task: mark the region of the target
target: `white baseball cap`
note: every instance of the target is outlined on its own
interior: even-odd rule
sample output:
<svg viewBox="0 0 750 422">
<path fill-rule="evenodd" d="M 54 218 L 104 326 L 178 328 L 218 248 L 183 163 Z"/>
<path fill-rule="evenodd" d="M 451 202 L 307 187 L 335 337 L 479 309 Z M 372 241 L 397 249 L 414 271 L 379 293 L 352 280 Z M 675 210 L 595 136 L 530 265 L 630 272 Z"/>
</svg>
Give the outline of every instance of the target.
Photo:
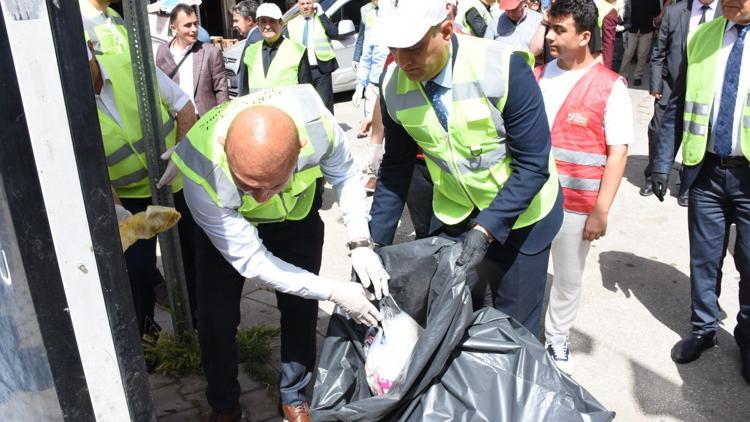
<svg viewBox="0 0 750 422">
<path fill-rule="evenodd" d="M 377 44 L 394 48 L 406 48 L 417 44 L 430 28 L 444 21 L 447 17 L 445 0 L 381 0 L 379 3 L 380 17 L 375 30 L 375 37 Z"/>
<path fill-rule="evenodd" d="M 262 17 L 267 17 L 275 20 L 282 19 L 282 12 L 276 4 L 272 3 L 264 3 L 257 7 L 256 14 L 256 20 Z"/>
</svg>

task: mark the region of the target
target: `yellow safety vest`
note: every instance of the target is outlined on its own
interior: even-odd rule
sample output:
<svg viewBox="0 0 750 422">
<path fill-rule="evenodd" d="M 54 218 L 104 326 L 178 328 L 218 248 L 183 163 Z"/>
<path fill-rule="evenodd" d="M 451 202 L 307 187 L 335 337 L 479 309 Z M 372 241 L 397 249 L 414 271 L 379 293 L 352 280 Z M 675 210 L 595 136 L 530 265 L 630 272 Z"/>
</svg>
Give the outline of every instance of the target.
<svg viewBox="0 0 750 422">
<path fill-rule="evenodd" d="M 308 37 L 312 39 L 315 55 L 318 61 L 326 62 L 336 58 L 330 39 L 327 37 L 319 16 L 314 16 L 311 27 L 308 30 Z M 290 38 L 304 46 L 303 39 L 305 20 L 302 15 L 299 15 L 287 23 L 287 27 Z"/>
<path fill-rule="evenodd" d="M 312 86 L 305 84 L 260 90 L 217 106 L 201 118 L 175 150 L 172 159 L 186 177 L 202 187 L 218 207 L 236 210 L 253 224 L 258 224 L 303 219 L 309 214 L 315 196 L 316 180 L 323 176 L 319 165 L 322 158 L 334 145 L 334 120 Z M 296 168 L 287 187 L 267 201 L 259 204 L 251 195 L 240 192 L 234 183 L 223 147 L 217 140 L 226 136 L 229 127 L 237 114 L 255 105 L 271 105 L 283 110 L 294 120 L 300 138 L 305 144 L 300 153 Z"/>
<path fill-rule="evenodd" d="M 122 126 L 117 123 L 106 110 L 98 109 L 98 114 L 110 181 L 120 197 L 129 198 L 145 198 L 151 196 L 145 153 L 145 142 L 143 138 L 130 57 L 128 53 L 97 56 L 97 60 L 111 81 L 118 112 Z M 162 103 L 161 112 L 163 124 L 161 134 L 165 139 L 166 148 L 174 147 L 176 135 L 175 123 L 168 109 Z M 182 180 L 179 176 L 172 185 L 173 191 L 177 193 L 182 187 Z"/>
<path fill-rule="evenodd" d="M 426 163 L 434 184 L 433 209 L 435 216 L 445 224 L 452 225 L 464 221 L 475 208 L 481 210 L 487 208 L 501 190 L 511 173 L 510 163 L 511 157 L 504 144 L 506 135 L 502 114 L 506 99 L 510 58 L 513 51 L 496 42 L 468 36 L 457 35 L 459 48 L 453 69 L 452 102 L 447 133 L 442 127 L 420 83 L 411 80 L 393 63 L 387 69 L 383 87 L 383 95 L 390 117 L 407 131 L 423 150 Z M 533 224 L 547 215 L 554 205 L 558 195 L 559 185 L 554 159 L 549 157 L 549 179 L 527 208 L 516 221 L 513 228 L 520 228 Z"/>
<path fill-rule="evenodd" d="M 110 8 L 107 8 L 106 15 L 89 4 L 87 0 L 78 0 L 82 15 L 82 19 L 86 41 L 92 41 L 94 48 L 94 53 L 98 55 L 129 53 L 128 34 L 123 18 L 117 12 Z M 106 21 L 108 16 L 111 24 Z"/>
<path fill-rule="evenodd" d="M 298 78 L 299 66 L 306 48 L 298 43 L 288 39 L 284 39 L 270 64 L 267 75 L 264 73 L 263 64 L 263 47 L 265 43 L 261 41 L 252 44 L 248 47 L 244 57 L 244 63 L 247 67 L 248 81 L 248 87 L 250 92 L 260 89 L 290 85 L 295 85 L 299 83 Z"/>
<path fill-rule="evenodd" d="M 683 163 L 690 166 L 699 164 L 704 158 L 709 135 L 709 124 L 714 104 L 716 78 L 724 76 L 716 73 L 719 53 L 722 47 L 727 23 L 726 17 L 718 17 L 709 22 L 702 24 L 689 38 L 687 46 L 687 80 L 685 96 L 684 123 L 682 145 Z M 750 92 L 737 92 L 737 102 L 744 102 L 744 110 L 740 122 L 735 123 L 740 126 L 740 139 L 741 151 L 746 158 L 750 159 Z"/>
<path fill-rule="evenodd" d="M 486 6 L 479 0 L 462 0 L 458 2 L 457 16 L 456 16 L 455 20 L 460 23 L 465 30 L 470 31 L 474 36 L 480 36 L 477 34 L 473 34 L 473 31 L 467 20 L 466 13 L 472 8 L 476 9 L 476 10 L 485 21 L 488 26 L 492 20 L 492 16 Z"/>
</svg>

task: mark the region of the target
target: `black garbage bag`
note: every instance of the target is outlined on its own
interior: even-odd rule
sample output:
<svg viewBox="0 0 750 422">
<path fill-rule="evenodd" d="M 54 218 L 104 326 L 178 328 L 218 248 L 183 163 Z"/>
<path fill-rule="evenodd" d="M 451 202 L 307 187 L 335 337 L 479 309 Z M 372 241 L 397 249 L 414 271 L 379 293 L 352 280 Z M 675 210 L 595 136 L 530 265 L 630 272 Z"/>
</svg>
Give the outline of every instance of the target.
<svg viewBox="0 0 750 422">
<path fill-rule="evenodd" d="M 608 411 L 585 390 L 558 370 L 536 338 L 516 321 L 494 309 L 485 308 L 473 313 L 470 294 L 465 285 L 465 275 L 454 271 L 454 263 L 460 253 L 460 246 L 442 238 L 430 238 L 383 248 L 379 252 L 391 277 L 390 290 L 398 305 L 425 328 L 416 345 L 401 382 L 396 384 L 384 396 L 372 396 L 366 380 L 363 341 L 367 327 L 356 324 L 338 310 L 332 315 L 322 350 L 312 401 L 312 418 L 317 421 L 543 421 L 610 421 L 615 413 Z"/>
</svg>

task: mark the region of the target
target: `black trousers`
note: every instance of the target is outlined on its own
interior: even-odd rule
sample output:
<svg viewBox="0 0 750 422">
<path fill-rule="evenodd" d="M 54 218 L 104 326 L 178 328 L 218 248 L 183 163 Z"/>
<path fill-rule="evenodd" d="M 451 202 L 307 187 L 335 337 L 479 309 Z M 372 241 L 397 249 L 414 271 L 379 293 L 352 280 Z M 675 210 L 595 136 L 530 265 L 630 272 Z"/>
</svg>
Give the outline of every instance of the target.
<svg viewBox="0 0 750 422">
<path fill-rule="evenodd" d="M 145 334 L 154 334 L 156 327 L 153 322 L 155 301 L 154 287 L 165 280 L 156 265 L 156 238 L 136 241 L 125 253 L 126 265 L 128 273 L 138 327 L 141 337 Z M 195 321 L 196 302 L 195 242 L 196 224 L 185 202 L 183 192 L 174 193 L 175 208 L 181 215 L 178 226 L 184 268 L 191 310 Z M 126 209 L 134 214 L 145 210 L 152 203 L 150 198 L 121 198 L 121 202 Z"/>
<path fill-rule="evenodd" d="M 734 253 L 734 262 L 740 276 L 739 287 L 739 309 L 735 334 L 736 340 L 742 344 L 750 344 L 750 167 L 725 168 L 719 165 L 716 157 L 707 153 L 700 172 L 689 190 L 688 223 L 690 244 L 691 316 L 692 329 L 694 333 L 704 335 L 718 330 L 720 310 L 717 302 L 723 276 L 721 268 L 727 249 L 730 227 L 733 222 L 736 226 L 737 237 Z"/>
<path fill-rule="evenodd" d="M 317 92 L 328 110 L 333 114 L 334 110 L 334 100 L 332 88 L 332 73 L 321 73 L 318 65 L 311 68 L 312 78 L 312 83 Z"/>
<path fill-rule="evenodd" d="M 428 236 L 432 217 L 432 206 L 433 186 L 429 172 L 427 167 L 423 160 L 418 160 L 415 164 L 407 198 L 407 204 L 410 216 L 416 235 L 416 239 L 421 239 Z"/>
<path fill-rule="evenodd" d="M 238 353 L 235 335 L 240 322 L 240 306 L 245 279 L 228 263 L 203 232 L 197 233 L 198 326 L 203 368 L 207 383 L 207 399 L 213 410 L 220 413 L 230 413 L 238 404 L 240 392 L 238 379 Z M 281 401 L 285 404 L 298 404 L 305 400 L 304 389 L 312 378 L 316 355 L 316 329 L 318 302 L 288 294 L 276 292 L 277 306 L 281 314 L 281 373 L 279 387 Z M 304 220 L 258 225 L 259 236 L 266 248 L 276 257 L 318 275 L 321 264 L 324 232 L 324 225 L 318 213 L 322 203 L 322 185 L 319 184 L 311 211 Z"/>
</svg>

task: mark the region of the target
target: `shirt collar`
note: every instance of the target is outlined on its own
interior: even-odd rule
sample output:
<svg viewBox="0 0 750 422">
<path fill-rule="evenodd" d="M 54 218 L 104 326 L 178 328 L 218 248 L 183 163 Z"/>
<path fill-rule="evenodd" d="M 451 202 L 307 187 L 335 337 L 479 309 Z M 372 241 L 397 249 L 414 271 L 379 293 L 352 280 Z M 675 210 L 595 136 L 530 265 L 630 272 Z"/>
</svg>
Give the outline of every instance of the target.
<svg viewBox="0 0 750 422">
<path fill-rule="evenodd" d="M 452 89 L 452 46 L 453 45 L 449 44 L 449 54 L 448 59 L 444 67 L 431 81 L 444 88 L 448 89 Z"/>
<path fill-rule="evenodd" d="M 701 11 L 702 7 L 704 6 L 701 2 L 697 0 L 693 0 L 693 10 L 697 11 Z M 715 11 L 717 4 L 719 0 L 716 0 L 711 3 L 705 6 L 708 6 L 708 11 L 712 12 Z"/>
<path fill-rule="evenodd" d="M 263 43 L 264 48 L 266 48 L 277 49 L 281 44 L 284 40 L 284 36 L 280 36 L 274 44 L 270 45 L 265 42 L 265 39 Z"/>
</svg>

